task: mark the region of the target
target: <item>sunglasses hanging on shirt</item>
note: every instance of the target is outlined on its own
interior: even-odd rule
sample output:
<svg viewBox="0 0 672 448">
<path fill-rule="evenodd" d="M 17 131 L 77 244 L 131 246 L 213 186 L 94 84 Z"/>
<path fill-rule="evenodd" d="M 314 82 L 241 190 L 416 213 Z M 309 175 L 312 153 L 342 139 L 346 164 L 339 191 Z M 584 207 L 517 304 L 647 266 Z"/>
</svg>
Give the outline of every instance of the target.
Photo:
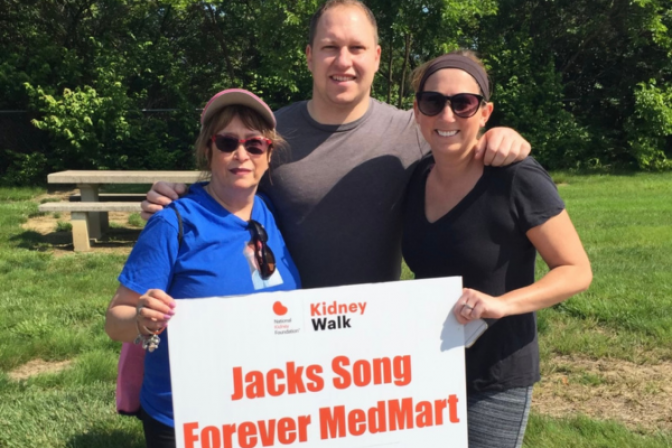
<svg viewBox="0 0 672 448">
<path fill-rule="evenodd" d="M 252 241 L 254 245 L 254 252 L 257 263 L 259 267 L 260 274 L 262 279 L 266 280 L 272 276 L 276 269 L 276 261 L 273 253 L 271 249 L 267 244 L 268 238 L 267 234 L 263 226 L 258 222 L 254 220 L 248 221 L 250 231 L 252 235 Z"/>
</svg>

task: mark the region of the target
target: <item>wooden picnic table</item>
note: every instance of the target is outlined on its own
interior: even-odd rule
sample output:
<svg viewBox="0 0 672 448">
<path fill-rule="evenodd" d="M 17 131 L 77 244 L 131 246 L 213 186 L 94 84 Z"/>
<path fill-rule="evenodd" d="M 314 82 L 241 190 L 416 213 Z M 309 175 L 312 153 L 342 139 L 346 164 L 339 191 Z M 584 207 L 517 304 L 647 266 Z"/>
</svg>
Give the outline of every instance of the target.
<svg viewBox="0 0 672 448">
<path fill-rule="evenodd" d="M 81 200 L 80 205 L 50 204 L 44 204 L 40 206 L 41 211 L 53 211 L 57 210 L 71 211 L 75 220 L 74 213 L 81 213 L 78 217 L 86 221 L 86 232 L 80 232 L 79 237 L 73 226 L 73 241 L 75 245 L 75 250 L 89 250 L 88 238 L 97 239 L 101 237 L 102 231 L 108 229 L 108 211 L 122 210 L 139 210 L 140 200 L 130 206 L 117 203 L 100 203 L 100 197 L 99 190 L 101 185 L 122 184 L 151 184 L 157 181 L 165 181 L 191 184 L 201 180 L 202 171 L 139 171 L 111 170 L 68 170 L 49 174 L 47 179 L 49 184 L 76 184 L 80 190 Z"/>
</svg>

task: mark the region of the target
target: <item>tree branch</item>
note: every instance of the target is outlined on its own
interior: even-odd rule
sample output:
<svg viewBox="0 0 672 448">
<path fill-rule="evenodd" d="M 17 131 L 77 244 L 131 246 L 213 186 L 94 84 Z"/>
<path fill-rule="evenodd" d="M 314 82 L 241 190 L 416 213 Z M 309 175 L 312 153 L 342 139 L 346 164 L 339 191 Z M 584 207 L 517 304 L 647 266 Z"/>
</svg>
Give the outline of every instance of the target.
<svg viewBox="0 0 672 448">
<path fill-rule="evenodd" d="M 226 43 L 223 35 L 218 25 L 216 12 L 214 10 L 211 3 L 207 3 L 208 10 L 209 14 L 206 14 L 206 18 L 210 18 L 210 27 L 213 31 L 213 35 L 217 40 L 222 51 L 227 68 L 231 83 L 235 78 L 235 74 L 233 65 L 231 61 L 230 54 L 228 47 Z"/>
<path fill-rule="evenodd" d="M 397 108 L 401 108 L 404 94 L 404 88 L 406 80 L 406 74 L 409 60 L 412 37 L 410 33 L 405 33 L 405 51 L 403 64 L 402 71 L 402 78 L 399 87 L 399 95 Z"/>
</svg>

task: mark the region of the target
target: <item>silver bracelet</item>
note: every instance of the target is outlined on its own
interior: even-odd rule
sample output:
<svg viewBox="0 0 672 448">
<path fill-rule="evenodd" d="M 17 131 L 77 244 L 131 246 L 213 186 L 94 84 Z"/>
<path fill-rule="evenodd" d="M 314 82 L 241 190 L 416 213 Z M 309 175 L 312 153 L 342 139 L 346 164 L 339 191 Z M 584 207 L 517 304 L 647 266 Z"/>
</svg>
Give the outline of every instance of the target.
<svg viewBox="0 0 672 448">
<path fill-rule="evenodd" d="M 142 334 L 139 322 L 136 318 L 136 326 L 138 330 L 138 335 L 134 340 L 134 344 L 143 346 L 141 347 L 151 353 L 159 346 L 160 340 L 158 333 L 154 333 L 146 327 L 142 325 L 142 327 L 151 334 Z"/>
</svg>

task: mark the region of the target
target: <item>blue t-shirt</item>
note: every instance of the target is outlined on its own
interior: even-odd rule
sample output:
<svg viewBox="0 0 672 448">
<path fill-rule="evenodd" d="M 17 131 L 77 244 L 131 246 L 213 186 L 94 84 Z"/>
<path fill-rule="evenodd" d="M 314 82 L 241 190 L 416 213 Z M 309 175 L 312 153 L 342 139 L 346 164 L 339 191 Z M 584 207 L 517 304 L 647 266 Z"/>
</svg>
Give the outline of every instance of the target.
<svg viewBox="0 0 672 448">
<path fill-rule="evenodd" d="M 204 190 L 204 184 L 191 185 L 188 195 L 173 203 L 183 219 L 183 243 L 178 242 L 178 220 L 174 210 L 166 209 L 154 215 L 147 223 L 132 251 L 119 278 L 121 284 L 141 295 L 152 288 L 166 290 L 174 299 L 197 298 L 249 294 L 261 291 L 293 290 L 300 287 L 299 275 L 277 226 L 273 216 L 262 199 L 256 196 L 252 212 L 252 219 L 262 224 L 268 235 L 268 245 L 274 253 L 277 265 L 275 273 L 268 279 L 262 279 L 255 265 L 254 253 L 250 244 L 251 234 L 247 222 L 230 213 Z M 160 336 L 161 342 L 154 352 L 146 354 L 143 384 L 140 398 L 143 409 L 153 418 L 169 426 L 174 426 L 168 352 L 169 326 Z M 175 311 L 179 313 L 179 303 Z"/>
</svg>

